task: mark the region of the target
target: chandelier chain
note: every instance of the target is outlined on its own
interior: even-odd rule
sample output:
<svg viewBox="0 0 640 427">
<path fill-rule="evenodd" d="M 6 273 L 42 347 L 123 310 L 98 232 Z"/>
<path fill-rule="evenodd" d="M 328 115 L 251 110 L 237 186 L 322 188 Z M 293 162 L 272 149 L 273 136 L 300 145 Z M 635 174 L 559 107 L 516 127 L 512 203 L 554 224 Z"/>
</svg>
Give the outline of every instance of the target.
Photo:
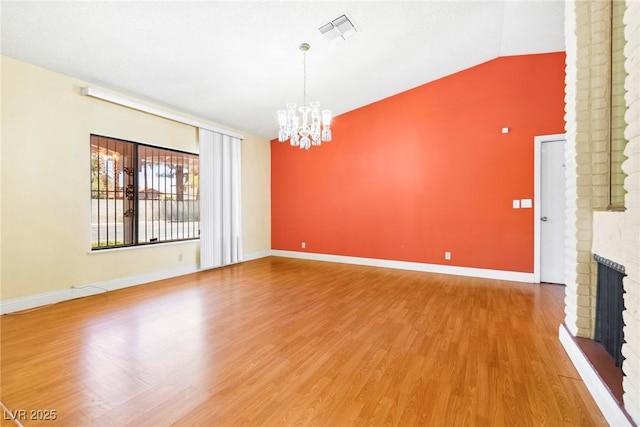
<svg viewBox="0 0 640 427">
<path fill-rule="evenodd" d="M 306 100 L 306 82 L 307 78 L 306 69 L 306 50 L 303 50 L 303 104 L 301 105 L 307 105 Z"/>
</svg>

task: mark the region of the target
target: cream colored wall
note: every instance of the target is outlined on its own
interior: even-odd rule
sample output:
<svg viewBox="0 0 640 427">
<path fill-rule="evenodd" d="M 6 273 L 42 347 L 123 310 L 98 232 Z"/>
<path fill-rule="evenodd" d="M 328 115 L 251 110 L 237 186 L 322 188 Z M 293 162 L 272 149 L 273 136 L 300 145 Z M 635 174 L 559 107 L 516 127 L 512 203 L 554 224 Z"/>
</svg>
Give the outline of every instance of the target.
<svg viewBox="0 0 640 427">
<path fill-rule="evenodd" d="M 1 253 L 1 301 L 122 278 L 198 266 L 199 242 L 193 241 L 96 252 L 91 253 L 90 220 L 89 135 L 93 133 L 194 152 L 198 151 L 196 128 L 81 95 L 80 90 L 84 82 L 2 56 L 2 130 L 1 183 L 2 205 L 0 217 L 2 230 Z M 243 201 L 246 207 L 243 220 L 246 232 L 244 242 L 245 253 L 270 250 L 270 178 L 269 141 L 246 134 L 243 144 Z"/>
<path fill-rule="evenodd" d="M 271 182 L 270 143 L 266 140 L 246 135 L 242 145 L 242 182 L 243 194 L 242 198 L 243 208 L 243 250 L 246 255 L 257 254 L 271 249 Z"/>
</svg>

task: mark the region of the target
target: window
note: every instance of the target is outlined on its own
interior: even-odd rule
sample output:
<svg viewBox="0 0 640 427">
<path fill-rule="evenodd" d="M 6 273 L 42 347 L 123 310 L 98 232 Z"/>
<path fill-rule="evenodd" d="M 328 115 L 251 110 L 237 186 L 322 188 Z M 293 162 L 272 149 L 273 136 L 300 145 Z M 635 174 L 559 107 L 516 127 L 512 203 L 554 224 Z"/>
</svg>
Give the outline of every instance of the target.
<svg viewBox="0 0 640 427">
<path fill-rule="evenodd" d="M 199 238 L 199 204 L 198 183 L 199 155 L 96 135 L 91 135 L 91 191 L 92 213 L 92 250 L 194 239 Z"/>
</svg>

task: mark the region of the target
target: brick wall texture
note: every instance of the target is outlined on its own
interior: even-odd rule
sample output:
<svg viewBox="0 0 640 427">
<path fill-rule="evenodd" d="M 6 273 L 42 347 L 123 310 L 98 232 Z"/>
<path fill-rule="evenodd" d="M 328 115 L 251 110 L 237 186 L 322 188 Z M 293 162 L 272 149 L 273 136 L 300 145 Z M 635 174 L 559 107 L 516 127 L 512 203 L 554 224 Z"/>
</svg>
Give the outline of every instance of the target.
<svg viewBox="0 0 640 427">
<path fill-rule="evenodd" d="M 566 311 L 565 323 L 573 335 L 592 338 L 595 319 L 596 271 L 592 250 L 594 235 L 600 232 L 600 227 L 593 228 L 594 211 L 604 211 L 609 204 L 610 133 L 611 91 L 611 1 L 592 0 L 588 1 L 567 1 L 565 9 L 566 71 L 566 152 L 566 237 L 565 244 L 566 266 Z M 625 158 L 622 165 L 624 175 L 624 208 L 620 246 L 623 259 L 613 260 L 625 265 L 627 276 L 624 280 L 625 292 L 625 343 L 622 350 L 625 358 L 623 365 L 625 376 L 623 382 L 625 408 L 636 423 L 640 424 L 640 1 L 627 0 L 623 18 L 625 43 L 624 52 L 624 67 L 626 72 L 624 97 L 626 106 L 624 136 L 627 141 L 624 151 Z"/>
<path fill-rule="evenodd" d="M 625 69 L 628 75 L 625 81 L 625 98 L 627 109 L 625 116 L 626 123 L 625 136 L 628 142 L 624 153 L 627 158 L 623 164 L 623 171 L 627 174 L 624 187 L 626 191 L 625 202 L 626 210 L 622 245 L 626 254 L 625 265 L 627 276 L 624 281 L 626 310 L 624 314 L 626 343 L 623 347 L 625 377 L 623 382 L 625 407 L 637 424 L 640 424 L 640 3 L 636 0 L 628 0 L 624 16 L 626 46 L 624 50 L 625 60 Z"/>
</svg>

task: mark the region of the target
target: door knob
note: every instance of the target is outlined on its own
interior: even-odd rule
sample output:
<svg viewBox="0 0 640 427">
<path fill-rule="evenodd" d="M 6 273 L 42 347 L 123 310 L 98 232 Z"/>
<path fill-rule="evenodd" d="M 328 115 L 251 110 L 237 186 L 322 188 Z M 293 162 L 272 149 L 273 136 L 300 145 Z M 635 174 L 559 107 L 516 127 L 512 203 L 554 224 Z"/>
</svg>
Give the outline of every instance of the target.
<svg viewBox="0 0 640 427">
<path fill-rule="evenodd" d="M 546 216 L 542 216 L 544 217 L 541 217 L 541 221 L 545 222 L 549 220 L 548 219 Z"/>
</svg>

